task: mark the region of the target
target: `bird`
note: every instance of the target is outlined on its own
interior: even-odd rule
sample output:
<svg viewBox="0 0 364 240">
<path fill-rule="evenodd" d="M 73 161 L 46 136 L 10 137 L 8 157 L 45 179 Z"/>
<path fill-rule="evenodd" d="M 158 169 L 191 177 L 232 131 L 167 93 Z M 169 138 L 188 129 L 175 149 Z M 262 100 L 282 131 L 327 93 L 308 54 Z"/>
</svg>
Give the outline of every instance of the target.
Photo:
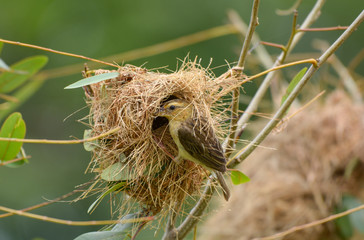
<svg viewBox="0 0 364 240">
<path fill-rule="evenodd" d="M 189 160 L 204 167 L 209 170 L 219 183 L 222 189 L 225 200 L 228 201 L 230 195 L 230 191 L 224 179 L 223 175 L 226 171 L 226 159 L 220 143 L 216 136 L 212 127 L 207 123 L 207 117 L 197 116 L 195 108 L 193 104 L 185 100 L 179 99 L 172 99 L 162 104 L 158 112 L 158 116 L 167 118 L 170 133 L 178 149 L 178 156 L 173 159 L 176 163 L 180 163 L 184 159 Z"/>
</svg>

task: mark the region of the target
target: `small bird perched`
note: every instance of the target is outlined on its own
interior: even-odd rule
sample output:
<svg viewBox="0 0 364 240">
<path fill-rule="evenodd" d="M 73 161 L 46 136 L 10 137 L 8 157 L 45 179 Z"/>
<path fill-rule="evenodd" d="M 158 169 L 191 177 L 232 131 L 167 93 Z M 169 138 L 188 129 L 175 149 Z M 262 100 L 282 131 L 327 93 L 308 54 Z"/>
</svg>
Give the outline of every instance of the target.
<svg viewBox="0 0 364 240">
<path fill-rule="evenodd" d="M 223 177 L 222 173 L 226 172 L 226 160 L 221 145 L 216 136 L 211 126 L 207 122 L 205 118 L 197 117 L 195 114 L 195 110 L 192 104 L 180 99 L 173 99 L 163 104 L 159 111 L 158 116 L 166 117 L 169 122 L 169 131 L 174 141 L 178 148 L 178 155 L 174 160 L 178 163 L 183 159 L 189 160 L 201 165 L 211 171 L 215 176 L 222 188 L 225 199 L 227 202 L 230 196 L 230 191 Z"/>
</svg>

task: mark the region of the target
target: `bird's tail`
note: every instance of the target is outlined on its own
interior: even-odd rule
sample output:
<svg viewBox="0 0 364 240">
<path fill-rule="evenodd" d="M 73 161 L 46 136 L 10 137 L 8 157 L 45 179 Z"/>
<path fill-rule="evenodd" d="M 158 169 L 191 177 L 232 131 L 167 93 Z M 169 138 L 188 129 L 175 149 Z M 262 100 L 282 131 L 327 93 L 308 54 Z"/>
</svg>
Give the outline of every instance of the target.
<svg viewBox="0 0 364 240">
<path fill-rule="evenodd" d="M 218 181 L 223 191 L 223 194 L 226 201 L 228 201 L 230 197 L 230 192 L 229 188 L 226 183 L 224 178 L 221 172 L 215 171 L 216 178 Z"/>
</svg>

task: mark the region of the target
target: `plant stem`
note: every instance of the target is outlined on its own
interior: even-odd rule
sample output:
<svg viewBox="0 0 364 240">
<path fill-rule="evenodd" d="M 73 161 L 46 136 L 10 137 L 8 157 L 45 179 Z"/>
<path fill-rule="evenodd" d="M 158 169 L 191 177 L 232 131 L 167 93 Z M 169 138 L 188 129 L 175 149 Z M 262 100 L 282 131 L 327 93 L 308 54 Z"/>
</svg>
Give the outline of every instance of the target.
<svg viewBox="0 0 364 240">
<path fill-rule="evenodd" d="M 188 216 L 177 229 L 179 239 L 183 239 L 194 226 L 199 222 L 202 215 L 209 202 L 210 201 L 215 190 L 215 189 L 212 185 L 212 180 L 208 181 L 203 194 Z"/>
<path fill-rule="evenodd" d="M 250 118 L 252 113 L 255 112 L 264 95 L 276 73 L 271 71 L 265 78 L 256 93 L 243 114 L 238 121 L 237 126 L 238 131 L 248 122 Z M 304 21 L 301 27 L 303 28 L 307 28 L 319 17 L 320 11 L 322 7 L 326 0 L 318 0 Z M 295 46 L 302 37 L 304 32 L 298 32 L 292 40 L 290 45 L 290 49 L 287 49 L 287 53 L 282 52 L 272 67 L 275 67 L 283 63 L 284 58 L 283 57 L 288 55 L 289 53 Z"/>
<path fill-rule="evenodd" d="M 317 66 L 312 65 L 300 81 L 292 91 L 289 95 L 286 100 L 277 111 L 273 117 L 254 139 L 248 146 L 237 153 L 231 158 L 230 162 L 229 167 L 234 167 L 239 163 L 247 158 L 250 154 L 268 135 L 275 127 L 283 116 L 299 93 L 305 85 L 310 79 L 313 75 L 327 60 L 344 42 L 360 24 L 364 19 L 364 9 L 360 15 L 356 18 L 348 28 L 321 56 L 317 61 Z"/>
<path fill-rule="evenodd" d="M 237 29 L 231 24 L 227 24 L 225 25 L 219 26 L 174 39 L 160 43 L 137 49 L 132 50 L 103 58 L 102 57 L 102 61 L 106 61 L 115 62 L 121 64 L 125 62 L 129 62 L 137 59 L 144 58 L 159 54 L 170 51 L 190 45 L 209 40 L 215 38 L 227 35 L 234 34 L 238 33 Z M 38 74 L 41 75 L 47 78 L 47 79 L 52 78 L 71 75 L 79 72 L 83 68 L 83 64 L 73 64 L 68 66 L 45 70 Z M 86 63 L 92 68 L 99 67 L 103 65 L 92 62 Z"/>
<path fill-rule="evenodd" d="M 48 144 L 77 144 L 86 142 L 90 142 L 107 136 L 115 133 L 119 131 L 120 129 L 120 127 L 116 127 L 106 132 L 96 136 L 90 138 L 78 140 L 58 140 L 38 139 L 32 139 L 4 138 L 0 137 L 0 143 L 1 141 L 18 142 L 29 143 Z"/>
<path fill-rule="evenodd" d="M 252 8 L 251 16 L 247 34 L 244 40 L 243 46 L 240 55 L 237 65 L 231 70 L 233 70 L 232 74 L 236 75 L 239 79 L 243 77 L 243 71 L 245 62 L 249 48 L 255 29 L 258 24 L 258 18 L 259 0 L 254 0 Z M 231 111 L 230 133 L 226 150 L 226 155 L 229 156 L 235 147 L 235 136 L 237 133 L 237 125 L 239 113 L 240 85 L 233 90 L 233 93 Z"/>
<path fill-rule="evenodd" d="M 268 237 L 257 238 L 252 240 L 268 240 L 281 239 L 285 236 L 291 233 L 295 232 L 316 226 L 324 223 L 329 222 L 342 217 L 346 216 L 355 212 L 357 212 L 364 209 L 364 204 L 359 206 L 340 213 L 332 215 L 323 219 L 315 221 L 305 224 L 298 226 L 293 227 L 283 232 L 278 233 Z"/>
</svg>

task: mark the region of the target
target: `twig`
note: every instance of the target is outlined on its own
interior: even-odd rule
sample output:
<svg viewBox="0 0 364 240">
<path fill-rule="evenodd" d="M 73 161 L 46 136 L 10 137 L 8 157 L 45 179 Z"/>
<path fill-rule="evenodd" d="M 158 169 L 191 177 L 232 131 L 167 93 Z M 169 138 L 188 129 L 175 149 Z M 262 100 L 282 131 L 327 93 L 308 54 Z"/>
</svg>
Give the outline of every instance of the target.
<svg viewBox="0 0 364 240">
<path fill-rule="evenodd" d="M 336 51 L 360 24 L 364 19 L 364 9 L 360 14 L 344 32 L 321 56 L 317 61 L 318 63 L 316 67 L 312 65 L 303 77 L 289 95 L 286 100 L 277 111 L 273 117 L 248 146 L 237 153 L 231 158 L 229 167 L 233 167 L 246 158 L 268 135 L 272 131 L 288 109 L 291 104 L 305 85 L 310 79 L 316 71 L 320 68 L 322 64 L 326 62 L 329 57 Z"/>
<path fill-rule="evenodd" d="M 256 32 L 253 33 L 252 42 L 254 45 L 258 44 L 256 47 L 253 48 L 254 51 L 259 59 L 261 63 L 266 69 L 270 68 L 273 64 L 271 57 L 265 47 L 261 45 L 257 43 L 261 42 Z M 228 17 L 229 19 L 239 31 L 243 36 L 246 36 L 248 31 L 248 27 L 240 17 L 237 12 L 233 10 L 229 10 L 228 13 Z"/>
<path fill-rule="evenodd" d="M 0 37 L 0 42 L 15 45 L 37 49 L 54 53 L 62 55 L 64 55 L 72 57 L 84 59 L 86 60 L 95 62 L 110 66 L 118 68 L 118 65 L 113 64 L 108 62 L 92 58 L 76 54 L 69 53 L 61 51 L 55 50 L 48 48 L 43 47 L 35 45 L 18 42 L 9 40 L 1 39 Z"/>
<path fill-rule="evenodd" d="M 204 211 L 208 204 L 211 199 L 215 189 L 212 185 L 212 181 L 210 179 L 207 183 L 207 186 L 206 186 L 202 196 L 194 207 L 190 212 L 190 214 L 186 217 L 182 223 L 177 229 L 179 239 L 183 239 L 192 229 L 199 221 Z"/>
<path fill-rule="evenodd" d="M 44 221 L 50 222 L 67 225 L 78 226 L 102 225 L 108 225 L 122 223 L 133 223 L 138 222 L 149 221 L 154 219 L 154 217 L 142 217 L 133 219 L 119 220 L 112 220 L 90 221 L 73 221 L 54 218 L 26 212 L 18 210 L 11 209 L 6 207 L 0 206 L 0 211 L 2 211 L 18 215 L 27 217 Z"/>
<path fill-rule="evenodd" d="M 249 48 L 255 29 L 258 24 L 258 18 L 259 0 L 254 0 L 251 13 L 250 23 L 248 29 L 247 34 L 245 38 L 237 65 L 233 69 L 233 74 L 239 77 L 243 77 L 243 71 L 245 62 L 248 52 Z M 239 109 L 240 85 L 233 90 L 232 104 L 231 109 L 231 114 L 230 131 L 229 138 L 226 149 L 226 154 L 228 157 L 235 146 L 235 136 L 237 133 L 237 126 L 238 118 L 239 112 L 238 114 Z"/>
<path fill-rule="evenodd" d="M 291 34 L 283 52 L 283 54 L 281 62 L 282 64 L 285 61 L 290 49 L 291 49 L 292 43 L 294 38 L 297 33 L 297 27 L 296 29 L 297 23 L 298 12 L 296 11 L 294 11 L 292 26 Z"/>
<path fill-rule="evenodd" d="M 364 57 L 364 48 L 362 48 L 360 52 L 352 59 L 348 65 L 348 70 L 350 71 L 354 71 L 356 67 L 360 64 Z"/>
<path fill-rule="evenodd" d="M 20 142 L 27 143 L 49 144 L 76 144 L 93 141 L 115 133 L 120 130 L 120 127 L 117 127 L 99 135 L 94 137 L 85 139 L 77 140 L 57 140 L 37 139 L 28 139 L 8 138 L 4 138 L 0 137 L 0 141 Z"/>
<path fill-rule="evenodd" d="M 281 44 L 278 44 L 264 41 L 260 41 L 260 44 L 273 47 L 278 48 L 284 51 L 285 51 L 287 50 L 285 46 Z"/>
<path fill-rule="evenodd" d="M 254 32 L 256 27 L 258 24 L 258 16 L 259 0 L 254 0 L 251 15 L 250 22 L 247 35 L 246 36 L 243 45 L 238 62 L 237 66 L 235 67 L 242 68 L 243 68 L 245 63 L 246 58 L 250 44 Z"/>
<path fill-rule="evenodd" d="M 0 99 L 1 99 L 12 102 L 18 103 L 19 101 L 19 99 L 13 96 L 2 93 L 0 93 Z"/>
<path fill-rule="evenodd" d="M 177 233 L 178 235 L 178 233 L 175 227 L 176 217 L 177 219 L 177 212 L 180 210 L 181 204 L 182 203 L 176 202 L 173 208 L 170 209 L 169 212 L 168 218 L 165 231 L 165 235 L 163 238 L 168 236 L 169 234 L 169 239 L 173 239 L 177 238 L 178 239 Z M 167 237 L 166 239 L 168 239 Z"/>
<path fill-rule="evenodd" d="M 260 86 L 256 93 L 243 114 L 238 121 L 238 129 L 239 129 L 248 122 L 252 113 L 255 112 L 258 106 L 270 84 L 276 73 L 272 72 L 267 75 Z M 326 0 L 318 0 L 304 21 L 301 27 L 303 28 L 307 28 L 318 18 L 321 9 L 325 1 Z M 281 65 L 284 60 L 283 57 L 287 55 L 291 51 L 302 37 L 304 32 L 297 32 L 292 40 L 290 49 L 287 49 L 287 54 L 282 52 L 275 62 L 273 66 L 274 67 Z"/>
<path fill-rule="evenodd" d="M 278 128 L 283 124 L 281 123 L 286 122 L 286 120 L 289 120 L 295 116 L 299 113 L 306 109 L 306 108 L 314 102 L 325 93 L 325 89 L 324 91 L 322 91 L 318 94 L 312 99 L 303 106 L 301 107 L 296 111 L 289 116 L 282 120 L 277 124 L 276 128 Z"/>
<path fill-rule="evenodd" d="M 137 49 L 114 55 L 103 58 L 101 59 L 104 61 L 116 62 L 120 64 L 124 62 L 130 61 L 151 56 L 159 54 L 190 45 L 215 38 L 231 34 L 239 33 L 235 26 L 231 24 L 227 24 L 202 31 L 185 36 L 153 45 Z M 81 64 L 76 64 L 63 67 L 46 70 L 39 73 L 41 75 L 47 78 L 52 78 L 64 76 L 74 74 L 79 72 L 83 67 L 83 63 Z M 103 65 L 97 64 L 87 64 L 93 68 L 102 66 Z"/>
<path fill-rule="evenodd" d="M 348 70 L 338 58 L 334 54 L 330 57 L 329 61 L 334 69 L 340 77 L 340 78 L 347 90 L 350 94 L 355 102 L 361 104 L 363 101 L 360 91 L 355 81 L 352 76 Z M 325 41 L 321 40 L 315 40 L 313 44 L 315 46 L 314 47 L 318 48 L 321 52 L 323 52 L 329 47 L 329 43 Z"/>
<path fill-rule="evenodd" d="M 345 26 L 335 26 L 337 27 L 332 27 L 316 28 L 300 28 L 296 31 L 305 32 L 311 32 L 320 31 L 318 32 L 327 31 L 344 30 L 345 30 L 349 27 Z"/>
<path fill-rule="evenodd" d="M 66 194 L 62 196 L 49 201 L 45 202 L 35 205 L 32 206 L 27 208 L 22 209 L 19 211 L 25 212 L 29 211 L 46 206 L 51 204 L 62 200 L 80 191 L 81 190 L 73 190 L 73 191 Z M 15 215 L 15 213 L 5 213 L 7 214 L 2 214 L 1 213 L 0 218 L 10 217 L 9 216 Z"/>
<path fill-rule="evenodd" d="M 284 15 L 288 15 L 290 14 L 298 8 L 302 1 L 303 0 L 297 0 L 294 4 L 293 6 L 288 9 L 282 10 L 283 9 L 278 9 L 276 10 L 276 14 L 279 15 L 283 16 Z"/>
<path fill-rule="evenodd" d="M 350 214 L 364 209 L 364 204 L 362 205 L 337 214 L 332 215 L 326 218 L 309 223 L 298 226 L 296 226 L 291 228 L 286 231 L 281 232 L 268 237 L 256 238 L 253 240 L 271 240 L 284 237 L 285 236 L 294 232 L 303 230 L 307 228 L 311 228 L 311 227 L 325 223 L 342 217 Z"/>
<path fill-rule="evenodd" d="M 29 155 L 27 156 L 23 156 L 15 159 L 7 160 L 0 160 L 0 166 L 4 166 L 5 165 L 14 163 L 22 160 L 31 158 L 31 156 Z"/>
</svg>

